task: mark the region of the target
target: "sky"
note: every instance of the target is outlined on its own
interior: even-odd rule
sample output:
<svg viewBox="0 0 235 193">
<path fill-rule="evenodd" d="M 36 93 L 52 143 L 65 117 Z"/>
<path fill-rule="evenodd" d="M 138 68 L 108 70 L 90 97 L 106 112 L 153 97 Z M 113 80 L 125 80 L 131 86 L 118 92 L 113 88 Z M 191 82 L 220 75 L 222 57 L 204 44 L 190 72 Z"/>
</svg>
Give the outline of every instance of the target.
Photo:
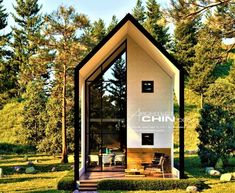
<svg viewBox="0 0 235 193">
<path fill-rule="evenodd" d="M 58 6 L 62 5 L 67 6 L 74 6 L 77 12 L 86 14 L 90 19 L 92 21 L 94 21 L 100 18 L 104 20 L 107 26 L 109 24 L 113 15 L 116 15 L 119 20 L 121 20 L 127 13 L 131 13 L 133 8 L 136 4 L 136 0 L 39 0 L 39 4 L 43 5 L 42 6 L 42 12 L 45 13 L 50 13 L 58 8 Z M 13 6 L 11 5 L 14 5 L 16 0 L 3 0 L 3 5 L 6 9 L 8 13 L 13 12 L 14 12 Z M 160 6 L 166 7 L 168 4 L 169 0 L 157 0 L 157 2 L 162 5 Z M 11 26 L 15 25 L 11 16 L 8 19 L 8 24 Z M 9 28 L 9 26 L 7 30 L 11 29 Z M 142 1 L 145 2 L 145 0 Z"/>
</svg>

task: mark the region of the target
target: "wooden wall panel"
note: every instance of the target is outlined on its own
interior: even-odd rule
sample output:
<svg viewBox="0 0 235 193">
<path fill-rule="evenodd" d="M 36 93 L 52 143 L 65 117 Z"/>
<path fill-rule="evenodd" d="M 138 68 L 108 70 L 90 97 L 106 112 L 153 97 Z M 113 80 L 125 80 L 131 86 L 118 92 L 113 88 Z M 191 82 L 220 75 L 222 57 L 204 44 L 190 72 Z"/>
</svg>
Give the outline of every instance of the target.
<svg viewBox="0 0 235 193">
<path fill-rule="evenodd" d="M 171 166 L 170 165 L 171 155 L 171 149 L 169 148 L 128 148 L 127 151 L 127 167 L 128 169 L 141 168 L 141 163 L 146 162 L 151 163 L 153 159 L 154 153 L 158 152 L 159 153 L 163 153 L 169 156 L 169 159 L 167 165 Z"/>
</svg>

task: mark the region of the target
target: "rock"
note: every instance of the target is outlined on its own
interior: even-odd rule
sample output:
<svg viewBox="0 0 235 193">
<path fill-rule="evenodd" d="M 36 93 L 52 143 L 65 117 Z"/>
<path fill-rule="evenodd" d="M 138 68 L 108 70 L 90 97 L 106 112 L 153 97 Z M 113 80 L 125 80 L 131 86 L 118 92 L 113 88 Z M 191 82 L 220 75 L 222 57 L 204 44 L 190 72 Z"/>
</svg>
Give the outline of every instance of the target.
<svg viewBox="0 0 235 193">
<path fill-rule="evenodd" d="M 197 192 L 198 190 L 196 186 L 189 186 L 186 188 L 186 192 L 193 193 Z"/>
<path fill-rule="evenodd" d="M 212 176 L 220 176 L 221 175 L 219 171 L 215 170 L 210 170 L 208 174 Z"/>
<path fill-rule="evenodd" d="M 214 167 L 206 167 L 205 170 L 205 172 L 209 174 L 210 169 L 211 170 L 214 170 Z"/>
<path fill-rule="evenodd" d="M 0 168 L 0 178 L 4 177 L 3 176 L 3 170 L 4 169 Z"/>
<path fill-rule="evenodd" d="M 36 173 L 36 171 L 34 167 L 33 166 L 31 167 L 26 168 L 25 173 L 28 174 L 32 174 Z"/>
<path fill-rule="evenodd" d="M 232 179 L 232 174 L 230 173 L 224 173 L 226 174 L 222 174 L 220 178 L 220 181 L 231 181 Z"/>
<path fill-rule="evenodd" d="M 52 167 L 51 171 L 53 172 L 56 171 L 56 167 Z"/>
<path fill-rule="evenodd" d="M 231 173 L 232 177 L 232 180 L 235 180 L 235 172 Z"/>
<path fill-rule="evenodd" d="M 23 169 L 19 166 L 15 166 L 14 169 L 16 172 L 20 172 L 21 169 Z"/>
</svg>

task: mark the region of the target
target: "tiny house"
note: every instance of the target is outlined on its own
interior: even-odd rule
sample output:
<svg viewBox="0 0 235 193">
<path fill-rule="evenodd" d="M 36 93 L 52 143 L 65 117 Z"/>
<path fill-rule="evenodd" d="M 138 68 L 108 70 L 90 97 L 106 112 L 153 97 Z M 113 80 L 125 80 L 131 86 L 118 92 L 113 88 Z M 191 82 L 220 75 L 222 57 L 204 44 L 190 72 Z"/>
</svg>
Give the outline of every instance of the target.
<svg viewBox="0 0 235 193">
<path fill-rule="evenodd" d="M 152 166 L 163 156 L 165 160 L 164 170 L 176 177 L 183 178 L 184 166 L 184 122 L 182 121 L 184 117 L 184 89 L 183 70 L 163 47 L 128 13 L 117 25 L 87 56 L 75 69 L 75 180 L 78 181 L 80 176 L 87 172 L 103 172 L 110 171 L 127 172 L 144 170 Z M 180 150 L 179 154 L 180 158 L 178 170 L 174 168 L 174 126 L 175 122 L 174 113 L 174 99 L 178 102 L 180 119 L 179 124 Z"/>
</svg>

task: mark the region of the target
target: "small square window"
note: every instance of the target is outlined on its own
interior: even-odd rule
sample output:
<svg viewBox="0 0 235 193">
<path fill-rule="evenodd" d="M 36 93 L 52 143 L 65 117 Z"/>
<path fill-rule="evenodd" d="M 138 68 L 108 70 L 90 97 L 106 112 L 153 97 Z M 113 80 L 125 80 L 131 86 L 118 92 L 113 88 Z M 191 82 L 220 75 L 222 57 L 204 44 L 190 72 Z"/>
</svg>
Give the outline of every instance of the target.
<svg viewBox="0 0 235 193">
<path fill-rule="evenodd" d="M 154 91 L 154 81 L 142 81 L 142 93 L 153 93 Z"/>
<path fill-rule="evenodd" d="M 152 133 L 142 133 L 142 145 L 154 145 L 154 134 Z"/>
</svg>

